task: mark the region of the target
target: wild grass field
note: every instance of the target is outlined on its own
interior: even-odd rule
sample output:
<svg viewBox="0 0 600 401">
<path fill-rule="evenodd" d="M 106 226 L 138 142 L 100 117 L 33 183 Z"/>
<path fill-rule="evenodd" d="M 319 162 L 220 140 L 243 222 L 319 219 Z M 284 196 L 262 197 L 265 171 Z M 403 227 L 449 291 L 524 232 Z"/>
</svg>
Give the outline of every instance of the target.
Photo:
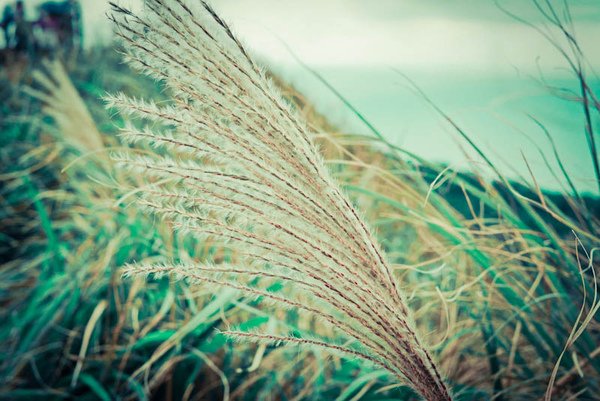
<svg viewBox="0 0 600 401">
<path fill-rule="evenodd" d="M 461 135 L 465 151 L 488 162 L 478 171 L 460 171 L 422 159 L 385 141 L 376 131 L 370 136 L 341 132 L 301 94 L 272 75 L 273 93 L 280 91 L 286 101 L 262 108 L 260 92 L 244 82 L 247 60 L 234 75 L 239 50 L 217 17 L 201 6 L 195 12 L 211 40 L 189 38 L 192 27 L 159 8 L 169 6 L 181 13 L 180 1 L 148 1 L 159 10 L 145 19 L 117 9 L 115 18 L 124 39 L 113 47 L 93 49 L 66 63 L 36 59 L 4 64 L 0 72 L 1 129 L 0 214 L 0 400 L 408 400 L 444 398 L 422 383 L 448 388 L 453 400 L 600 400 L 600 328 L 596 313 L 599 307 L 596 273 L 600 202 L 597 194 L 579 194 L 565 170 L 554 172 L 568 185 L 562 193 L 507 179 L 454 120 L 441 109 L 431 111 Z M 201 146 L 228 146 L 217 140 L 190 142 L 160 133 L 181 115 L 181 127 L 229 127 L 261 152 L 272 151 L 273 194 L 302 193 L 299 189 L 279 191 L 280 179 L 290 185 L 318 181 L 320 176 L 299 176 L 306 162 L 322 163 L 351 203 L 346 210 L 359 210 L 355 222 L 366 221 L 380 246 L 392 276 L 387 282 L 371 277 L 361 246 L 372 240 L 339 226 L 339 237 L 325 230 L 338 220 L 328 215 L 330 204 L 314 210 L 293 198 L 267 199 L 258 207 L 243 200 L 261 193 L 250 184 L 219 193 L 231 174 L 226 156 L 203 155 Z M 578 89 L 572 100 L 581 104 L 581 126 L 573 134 L 589 136 L 590 152 L 597 159 L 594 128 L 600 116 L 600 104 L 586 76 L 585 59 L 561 14 L 550 27 L 567 38 L 566 50 Z M 277 120 L 288 110 L 308 131 L 306 154 L 277 142 L 287 120 Z M 212 218 L 230 228 L 244 223 L 246 238 L 223 241 L 223 233 L 199 234 L 190 227 L 195 218 L 205 230 Z M 207 181 L 194 192 L 195 168 L 217 166 L 221 181 Z M 290 256 L 306 249 L 306 266 L 326 258 L 316 276 Z M 230 86 L 229 75 L 238 76 L 247 92 L 231 100 Z M 381 282 L 400 286 L 399 303 L 387 298 Z M 335 201 L 335 186 L 305 198 Z M 154 115 L 145 126 L 125 108 Z M 289 222 L 267 209 L 267 202 L 289 212 Z M 161 276 L 123 275 L 144 268 Z M 288 275 L 276 275 L 275 264 L 288 264 Z M 560 149 L 544 157 L 561 165 Z M 237 157 L 260 163 L 251 152 L 240 152 Z M 126 140 L 127 131 L 143 138 L 133 145 Z M 259 244 L 271 244 L 266 254 L 254 255 Z M 186 202 L 172 203 L 166 196 L 186 196 Z M 139 69 L 163 78 L 161 83 L 140 73 Z M 128 52 L 133 68 L 122 62 L 122 52 Z M 312 142 L 318 146 L 320 157 L 311 158 Z M 340 100 L 352 112 L 364 118 L 348 101 Z M 266 262 L 259 266 L 244 251 Z M 166 40 L 179 33 L 181 42 Z"/>
</svg>

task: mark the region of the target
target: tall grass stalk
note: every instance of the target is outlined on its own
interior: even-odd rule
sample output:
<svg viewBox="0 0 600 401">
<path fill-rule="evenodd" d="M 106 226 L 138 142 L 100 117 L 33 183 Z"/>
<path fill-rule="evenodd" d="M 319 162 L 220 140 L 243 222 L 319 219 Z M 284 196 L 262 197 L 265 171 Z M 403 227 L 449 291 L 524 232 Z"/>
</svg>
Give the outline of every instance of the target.
<svg viewBox="0 0 600 401">
<path fill-rule="evenodd" d="M 146 2 L 146 11 L 140 16 L 113 3 L 116 32 L 125 42 L 125 59 L 134 67 L 163 82 L 173 95 L 171 104 L 163 105 L 119 95 L 107 96 L 109 106 L 146 123 L 129 124 L 121 134 L 129 142 L 154 146 L 160 150 L 142 153 L 133 151 L 115 156 L 121 165 L 150 179 L 152 184 L 138 189 L 138 206 L 171 221 L 177 229 L 198 237 L 219 241 L 236 255 L 231 263 L 210 265 L 130 265 L 127 273 L 167 274 L 220 287 L 229 287 L 280 306 L 297 309 L 312 315 L 347 340 L 340 344 L 331 340 L 228 330 L 227 334 L 235 338 L 271 343 L 279 342 L 326 349 L 334 353 L 361 358 L 385 369 L 407 383 L 427 400 L 450 400 L 450 395 L 438 369 L 417 333 L 408 306 L 384 254 L 367 225 L 327 170 L 304 122 L 284 100 L 226 25 L 208 4 L 175 0 L 151 0 Z M 286 283 L 286 290 L 278 293 L 264 285 L 275 281 Z"/>
</svg>

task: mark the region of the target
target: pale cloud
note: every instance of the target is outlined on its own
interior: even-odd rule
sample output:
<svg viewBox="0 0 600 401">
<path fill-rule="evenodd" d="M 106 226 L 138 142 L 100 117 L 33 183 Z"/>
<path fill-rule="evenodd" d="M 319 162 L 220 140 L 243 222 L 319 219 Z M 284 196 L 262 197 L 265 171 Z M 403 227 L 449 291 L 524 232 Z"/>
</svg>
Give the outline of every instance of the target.
<svg viewBox="0 0 600 401">
<path fill-rule="evenodd" d="M 450 68 L 494 72 L 508 72 L 516 68 L 529 72 L 536 70 L 538 61 L 551 70 L 564 66 L 559 54 L 545 39 L 531 28 L 509 18 L 491 2 L 481 2 L 475 10 L 465 7 L 444 7 L 442 2 L 424 1 L 366 2 L 333 0 L 324 2 L 312 1 L 295 2 L 268 0 L 243 1 L 221 0 L 215 4 L 253 51 L 278 64 L 294 63 L 282 41 L 307 63 L 314 66 L 389 66 L 433 70 L 440 68 Z M 600 65 L 600 52 L 593 39 L 600 37 L 600 16 L 589 11 L 589 5 L 584 4 L 577 8 L 577 18 L 581 19 L 577 26 L 578 35 L 592 65 Z M 537 16 L 524 7 L 521 14 L 535 21 Z M 431 7 L 436 2 L 440 7 Z M 580 12 L 585 5 L 585 13 Z"/>
<path fill-rule="evenodd" d="M 546 40 L 530 28 L 513 20 L 501 12 L 492 1 L 478 2 L 459 0 L 450 3 L 439 0 L 386 0 L 370 1 L 348 0 L 306 0 L 302 1 L 260 0 L 220 0 L 212 2 L 252 50 L 271 64 L 282 67 L 295 63 L 282 41 L 308 64 L 318 67 L 344 66 L 348 67 L 391 66 L 404 69 L 435 70 L 442 68 L 466 71 L 509 72 L 516 68 L 525 72 L 534 72 L 540 62 L 546 71 L 556 71 L 564 65 L 559 55 Z M 600 36 L 600 5 L 589 0 L 572 1 L 572 10 L 577 22 L 578 37 L 592 65 L 600 65 L 600 49 L 593 41 Z M 108 43 L 112 38 L 110 25 L 105 15 L 109 8 L 107 0 L 82 0 L 86 46 Z M 503 0 L 502 4 L 531 21 L 541 22 L 528 1 Z M 140 8 L 143 0 L 120 0 L 121 4 Z M 40 0 L 25 1 L 31 13 Z M 2 5 L 8 2 L 0 0 Z"/>
</svg>

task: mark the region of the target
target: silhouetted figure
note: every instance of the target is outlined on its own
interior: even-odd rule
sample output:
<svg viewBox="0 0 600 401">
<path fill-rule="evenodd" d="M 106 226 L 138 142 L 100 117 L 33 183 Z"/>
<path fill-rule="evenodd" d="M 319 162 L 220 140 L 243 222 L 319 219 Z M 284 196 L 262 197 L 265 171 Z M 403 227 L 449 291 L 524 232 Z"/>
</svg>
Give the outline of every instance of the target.
<svg viewBox="0 0 600 401">
<path fill-rule="evenodd" d="M 55 34 L 59 45 L 64 47 L 68 50 L 80 48 L 82 40 L 81 35 L 81 9 L 78 0 L 69 0 L 67 1 L 49 1 L 42 3 L 39 7 L 40 17 L 36 24 L 47 34 L 51 33 Z"/>
<path fill-rule="evenodd" d="M 23 53 L 27 51 L 31 48 L 32 42 L 31 25 L 25 18 L 25 13 L 23 1 L 19 0 L 12 4 L 6 5 L 3 11 L 1 25 L 3 30 L 6 48 L 11 49 L 18 53 Z"/>
<path fill-rule="evenodd" d="M 13 49 L 17 52 L 22 53 L 26 52 L 30 48 L 31 42 L 31 34 L 30 25 L 25 19 L 25 15 L 23 1 L 17 1 L 16 4 L 14 16 L 15 31 L 14 35 L 15 41 Z"/>
<path fill-rule="evenodd" d="M 6 47 L 9 48 L 11 39 L 10 29 L 12 24 L 14 24 L 15 13 L 13 5 L 7 4 L 4 8 L 0 25 L 2 28 L 4 36 L 5 44 Z"/>
</svg>

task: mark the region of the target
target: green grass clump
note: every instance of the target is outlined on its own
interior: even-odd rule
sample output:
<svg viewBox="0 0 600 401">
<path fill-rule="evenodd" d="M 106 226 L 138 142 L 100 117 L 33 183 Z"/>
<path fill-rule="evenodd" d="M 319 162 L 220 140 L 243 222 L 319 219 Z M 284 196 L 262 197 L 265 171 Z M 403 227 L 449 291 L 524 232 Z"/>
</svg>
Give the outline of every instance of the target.
<svg viewBox="0 0 600 401">
<path fill-rule="evenodd" d="M 123 194 L 115 190 L 115 173 L 104 151 L 87 152 L 44 117 L 39 101 L 15 92 L 10 108 L 5 109 L 2 129 L 8 141 L 2 150 L 2 251 L 1 327 L 0 398 L 5 399 L 155 399 L 221 399 L 225 393 L 253 400 L 261 394 L 305 392 L 313 394 L 314 381 L 320 381 L 324 391 L 337 388 L 337 384 L 324 384 L 327 371 L 321 356 L 285 357 L 276 349 L 236 346 L 236 353 L 215 329 L 236 323 L 249 330 L 279 319 L 255 308 L 255 301 L 246 301 L 233 292 L 212 293 L 209 288 L 197 288 L 164 279 L 147 285 L 143 279 L 123 281 L 121 269 L 125 264 L 143 260 L 157 262 L 171 260 L 187 261 L 197 259 L 223 260 L 229 257 L 214 246 L 173 235 L 169 226 L 125 208 L 126 199 L 118 200 Z M 83 98 L 70 98 L 67 102 L 85 102 L 94 117 L 106 148 L 118 146 L 113 126 L 98 96 L 105 90 L 118 90 L 135 95 L 152 96 L 159 101 L 163 96 L 155 83 L 138 78 L 127 69 L 121 67 L 113 50 L 107 49 L 91 55 L 70 73 Z M 290 361 L 268 374 L 251 367 L 254 360 L 262 366 L 274 365 L 279 358 Z M 318 366 L 314 377 L 295 374 L 305 365 Z M 340 374 L 349 375 L 358 368 L 350 366 Z M 267 374 L 270 378 L 268 388 L 262 385 Z M 312 384 L 306 391 L 304 381 L 310 379 Z"/>
</svg>

